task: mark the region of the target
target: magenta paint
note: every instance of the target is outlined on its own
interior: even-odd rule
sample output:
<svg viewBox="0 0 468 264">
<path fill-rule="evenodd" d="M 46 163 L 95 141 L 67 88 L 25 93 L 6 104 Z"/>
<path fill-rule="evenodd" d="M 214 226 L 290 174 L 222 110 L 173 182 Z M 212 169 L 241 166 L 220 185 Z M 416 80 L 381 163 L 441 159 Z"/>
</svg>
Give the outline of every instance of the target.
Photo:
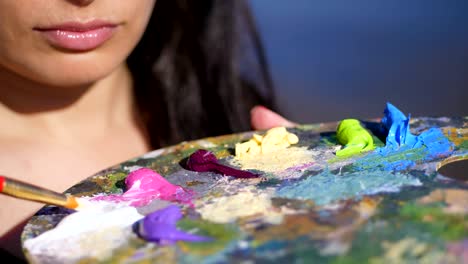
<svg viewBox="0 0 468 264">
<path fill-rule="evenodd" d="M 231 167 L 220 164 L 218 160 L 215 155 L 211 152 L 203 149 L 199 149 L 192 154 L 188 159 L 187 164 L 187 169 L 198 172 L 212 172 L 237 178 L 257 178 L 261 176 L 248 171 L 236 169 Z"/>
<path fill-rule="evenodd" d="M 92 200 L 102 200 L 114 202 L 130 202 L 130 206 L 143 206 L 149 204 L 152 200 L 157 199 L 172 201 L 183 203 L 190 204 L 193 196 L 193 192 L 186 190 L 180 186 L 172 184 L 159 174 L 152 170 L 147 168 L 141 168 L 130 173 L 125 180 L 127 191 L 120 195 L 112 194 L 114 195 L 98 196 L 93 198 Z"/>
</svg>

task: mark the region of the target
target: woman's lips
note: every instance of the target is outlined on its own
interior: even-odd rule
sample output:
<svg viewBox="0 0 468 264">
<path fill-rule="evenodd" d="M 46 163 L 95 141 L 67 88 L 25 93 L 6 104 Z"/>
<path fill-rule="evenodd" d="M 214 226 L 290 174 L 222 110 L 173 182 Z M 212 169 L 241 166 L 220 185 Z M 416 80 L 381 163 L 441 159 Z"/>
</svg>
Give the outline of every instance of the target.
<svg viewBox="0 0 468 264">
<path fill-rule="evenodd" d="M 55 26 L 34 28 L 53 46 L 66 50 L 79 52 L 92 50 L 100 46 L 113 36 L 118 26 L 117 24 L 108 23 L 99 21 L 90 21 L 92 22 L 85 23 L 69 22 Z"/>
</svg>

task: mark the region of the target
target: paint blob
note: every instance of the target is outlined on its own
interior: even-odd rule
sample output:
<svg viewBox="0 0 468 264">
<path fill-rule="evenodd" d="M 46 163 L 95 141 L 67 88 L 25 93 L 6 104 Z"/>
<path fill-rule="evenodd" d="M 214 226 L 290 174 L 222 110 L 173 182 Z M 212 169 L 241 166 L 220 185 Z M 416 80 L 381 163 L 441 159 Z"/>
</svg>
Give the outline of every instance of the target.
<svg viewBox="0 0 468 264">
<path fill-rule="evenodd" d="M 359 120 L 353 119 L 345 119 L 340 122 L 337 129 L 337 138 L 340 144 L 345 145 L 344 148 L 336 152 L 337 157 L 345 157 L 364 152 L 369 151 L 374 149 L 373 139 L 370 133 L 365 129 L 360 124 Z"/>
<path fill-rule="evenodd" d="M 427 151 L 426 155 L 427 157 L 426 162 L 429 159 L 446 157 L 452 153 L 455 145 L 449 141 L 440 128 L 431 128 L 425 131 L 418 136 L 411 134 L 409 125 L 410 115 L 407 119 L 403 113 L 390 103 L 387 103 L 387 106 L 384 112 L 385 116 L 382 120 L 382 124 L 389 130 L 386 140 L 386 144 L 385 148 L 380 148 L 378 151 L 383 154 L 390 152 L 393 150 L 397 150 L 402 147 L 405 149 L 412 148 L 426 147 Z"/>
<path fill-rule="evenodd" d="M 235 149 L 236 158 L 240 159 L 251 156 L 256 156 L 260 154 L 265 154 L 274 152 L 278 150 L 284 149 L 288 147 L 293 144 L 297 144 L 299 140 L 296 135 L 287 131 L 285 127 L 276 127 L 267 131 L 265 135 L 263 136 L 256 134 L 253 135 L 252 139 L 246 142 L 236 144 Z"/>
<path fill-rule="evenodd" d="M 239 166 L 246 171 L 247 169 L 258 170 L 266 172 L 277 173 L 295 167 L 300 167 L 306 164 L 311 165 L 315 163 L 316 159 L 315 156 L 323 153 L 319 151 L 310 150 L 306 147 L 288 147 L 290 148 L 278 150 L 272 153 L 265 154 L 256 156 L 246 156 L 240 160 L 236 158 L 230 161 L 234 164 Z M 330 157 L 334 156 L 330 150 Z"/>
<path fill-rule="evenodd" d="M 381 169 L 391 171 L 401 171 L 409 169 L 419 164 L 447 157 L 451 155 L 455 148 L 454 144 L 446 137 L 440 128 L 431 128 L 416 136 L 410 133 L 409 122 L 409 117 L 407 118 L 396 107 L 388 102 L 385 111 L 385 116 L 382 120 L 383 125 L 389 130 L 386 142 L 386 146 L 381 148 L 377 148 L 375 152 L 357 160 L 352 166 L 360 170 Z"/>
<path fill-rule="evenodd" d="M 187 169 L 198 172 L 213 172 L 237 178 L 256 178 L 260 175 L 246 171 L 240 170 L 227 166 L 223 165 L 219 163 L 216 157 L 213 153 L 206 150 L 201 149 L 194 152 L 188 159 L 187 164 Z"/>
<path fill-rule="evenodd" d="M 384 112 L 384 116 L 381 121 L 384 126 L 388 131 L 388 135 L 386 139 L 386 147 L 395 149 L 403 145 L 407 145 L 411 147 L 415 145 L 417 141 L 416 137 L 410 133 L 409 122 L 410 116 L 406 117 L 401 111 L 390 103 L 387 103 Z"/>
<path fill-rule="evenodd" d="M 131 225 L 144 217 L 137 212 L 136 208 L 126 205 L 101 201 L 99 202 L 92 202 L 83 210 L 71 214 L 64 218 L 55 228 L 45 232 L 35 238 L 29 239 L 24 242 L 24 247 L 28 250 L 30 256 L 41 257 L 41 259 L 47 259 L 47 263 L 73 263 L 85 259 L 103 260 L 111 256 L 114 250 L 126 244 L 129 238 L 133 235 Z"/>
<path fill-rule="evenodd" d="M 191 200 L 193 196 L 193 193 L 169 182 L 163 177 L 151 169 L 145 168 L 141 168 L 130 173 L 125 180 L 125 183 L 127 187 L 127 191 L 122 194 L 103 195 L 94 197 L 91 200 L 98 201 L 127 202 L 132 206 L 142 206 L 146 205 L 155 199 L 160 199 L 170 201 L 174 201 L 189 204 L 191 204 Z"/>
<path fill-rule="evenodd" d="M 328 171 L 324 171 L 317 175 L 312 175 L 300 181 L 287 184 L 276 192 L 276 196 L 281 197 L 295 199 L 308 199 L 313 201 L 318 205 L 325 205 L 347 199 L 359 198 L 365 195 L 371 195 L 384 192 L 399 192 L 401 187 L 408 186 L 419 186 L 423 184 L 415 177 L 398 173 L 393 173 L 382 171 L 374 171 L 347 173 L 341 175 L 337 175 Z"/>
<path fill-rule="evenodd" d="M 145 240 L 158 243 L 158 244 L 169 245 L 173 244 L 178 241 L 199 242 L 204 242 L 211 241 L 211 238 L 191 234 L 177 229 L 176 227 L 177 221 L 183 218 L 180 208 L 174 205 L 171 205 L 163 209 L 158 210 L 144 217 L 138 224 L 138 235 Z"/>
<path fill-rule="evenodd" d="M 437 128 L 432 128 L 425 131 L 418 136 L 415 145 L 411 146 L 402 146 L 396 150 L 386 147 L 377 149 L 376 154 L 368 156 L 365 160 L 375 158 L 376 161 L 380 160 L 384 168 L 391 171 L 392 169 L 399 170 L 407 169 L 413 166 L 417 163 L 422 163 L 431 161 L 437 159 L 441 159 L 449 156 L 454 151 L 454 145 L 443 133 L 441 129 Z M 362 164 L 362 161 L 357 162 Z"/>
</svg>

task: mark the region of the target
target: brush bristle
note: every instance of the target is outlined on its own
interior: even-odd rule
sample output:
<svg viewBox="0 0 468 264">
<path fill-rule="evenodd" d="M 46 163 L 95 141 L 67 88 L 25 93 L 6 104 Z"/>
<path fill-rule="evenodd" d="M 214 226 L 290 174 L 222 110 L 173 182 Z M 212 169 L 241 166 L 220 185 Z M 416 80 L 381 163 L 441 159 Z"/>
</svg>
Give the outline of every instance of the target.
<svg viewBox="0 0 468 264">
<path fill-rule="evenodd" d="M 65 207 L 66 207 L 70 209 L 76 209 L 79 205 L 79 204 L 75 197 L 72 196 L 68 196 L 67 203 Z"/>
</svg>

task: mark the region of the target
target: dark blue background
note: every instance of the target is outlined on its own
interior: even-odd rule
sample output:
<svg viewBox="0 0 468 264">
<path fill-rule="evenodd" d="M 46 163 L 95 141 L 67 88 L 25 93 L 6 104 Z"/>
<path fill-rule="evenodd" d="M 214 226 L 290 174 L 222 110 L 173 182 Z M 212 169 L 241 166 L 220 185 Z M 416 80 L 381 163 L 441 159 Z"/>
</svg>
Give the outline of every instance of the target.
<svg viewBox="0 0 468 264">
<path fill-rule="evenodd" d="M 390 101 L 405 112 L 417 116 L 455 116 L 468 115 L 468 1 L 422 0 L 397 0 L 387 1 L 365 0 L 292 0 L 288 1 L 270 0 L 250 0 L 266 49 L 276 84 L 279 105 L 287 117 L 298 122 L 322 122 L 352 117 L 359 118 L 380 117 L 386 101 Z"/>
</svg>

